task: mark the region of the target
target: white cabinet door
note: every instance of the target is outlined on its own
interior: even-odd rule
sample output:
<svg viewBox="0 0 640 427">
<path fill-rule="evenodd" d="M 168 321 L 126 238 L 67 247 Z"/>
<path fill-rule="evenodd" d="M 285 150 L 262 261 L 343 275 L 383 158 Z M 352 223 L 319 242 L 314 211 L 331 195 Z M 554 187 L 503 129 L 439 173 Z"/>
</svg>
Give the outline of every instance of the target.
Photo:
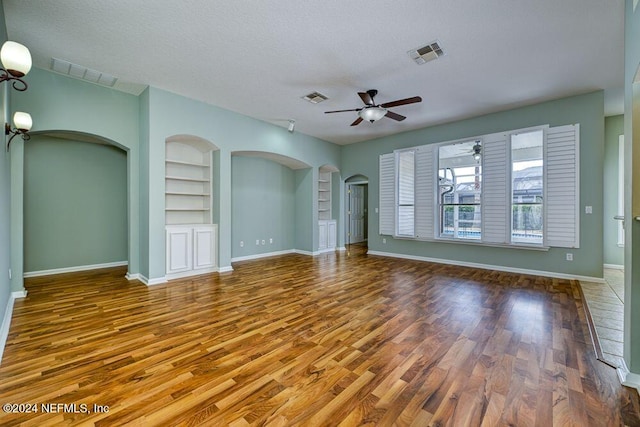
<svg viewBox="0 0 640 427">
<path fill-rule="evenodd" d="M 328 235 L 327 231 L 328 225 L 326 220 L 322 220 L 318 222 L 319 239 L 318 250 L 322 250 L 327 249 L 328 243 Z"/>
<path fill-rule="evenodd" d="M 330 249 L 334 249 L 336 248 L 337 236 L 337 221 L 335 220 L 329 220 L 331 221 L 327 221 L 327 248 Z"/>
<path fill-rule="evenodd" d="M 177 273 L 187 271 L 192 269 L 192 228 L 188 227 L 167 227 L 166 232 L 167 268 L 167 274 Z"/>
<path fill-rule="evenodd" d="M 216 228 L 213 226 L 193 227 L 193 269 L 211 268 L 215 266 L 215 254 Z"/>
</svg>

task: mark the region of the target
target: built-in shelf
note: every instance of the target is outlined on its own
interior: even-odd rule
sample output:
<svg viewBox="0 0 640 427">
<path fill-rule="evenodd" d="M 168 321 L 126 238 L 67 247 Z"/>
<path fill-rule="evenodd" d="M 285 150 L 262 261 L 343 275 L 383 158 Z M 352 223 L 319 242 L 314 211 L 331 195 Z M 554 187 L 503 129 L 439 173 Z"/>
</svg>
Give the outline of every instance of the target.
<svg viewBox="0 0 640 427">
<path fill-rule="evenodd" d="M 332 218 L 332 173 L 336 171 L 334 167 L 319 167 L 319 172 L 317 184 L 318 188 L 317 198 L 318 204 L 317 213 L 318 211 L 318 251 L 330 251 L 336 249 L 337 225 L 337 221 Z"/>
<path fill-rule="evenodd" d="M 197 192 L 174 192 L 168 191 L 164 194 L 171 195 L 190 196 L 199 196 L 197 197 L 205 196 L 209 196 L 211 195 L 207 193 Z"/>
<path fill-rule="evenodd" d="M 165 174 L 165 221 L 167 225 L 200 224 L 212 224 L 211 208 L 212 204 L 211 193 L 211 151 L 198 144 L 193 144 L 187 141 L 171 141 L 166 143 Z"/>
<path fill-rule="evenodd" d="M 210 179 L 198 178 L 183 177 L 177 176 L 166 176 L 165 178 L 169 180 L 189 181 L 198 182 L 210 182 Z"/>
<path fill-rule="evenodd" d="M 327 220 L 331 219 L 331 172 L 325 171 L 321 169 L 319 170 L 318 185 L 318 220 Z"/>
<path fill-rule="evenodd" d="M 208 168 L 209 166 L 208 164 L 204 164 L 200 163 L 186 161 L 172 160 L 167 159 L 166 161 L 165 159 L 165 163 L 170 164 L 184 165 L 197 167 Z"/>
</svg>

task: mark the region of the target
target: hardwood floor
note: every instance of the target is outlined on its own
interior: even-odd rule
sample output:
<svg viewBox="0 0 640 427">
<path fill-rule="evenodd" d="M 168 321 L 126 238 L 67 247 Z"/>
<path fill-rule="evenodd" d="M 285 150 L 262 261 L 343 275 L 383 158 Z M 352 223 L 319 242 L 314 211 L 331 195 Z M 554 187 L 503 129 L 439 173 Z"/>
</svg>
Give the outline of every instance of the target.
<svg viewBox="0 0 640 427">
<path fill-rule="evenodd" d="M 36 404 L 37 413 L 0 414 L 0 425 L 186 425 L 353 426 L 357 425 L 450 426 L 591 426 L 640 425 L 638 394 L 619 385 L 614 369 L 596 360 L 588 331 L 577 282 L 370 256 L 354 248 L 349 253 L 316 256 L 290 255 L 233 264 L 236 271 L 181 280 L 149 288 L 137 282 L 127 282 L 122 268 L 27 279 L 28 298 L 16 301 L 8 342 L 0 369 L 0 404 Z"/>
</svg>

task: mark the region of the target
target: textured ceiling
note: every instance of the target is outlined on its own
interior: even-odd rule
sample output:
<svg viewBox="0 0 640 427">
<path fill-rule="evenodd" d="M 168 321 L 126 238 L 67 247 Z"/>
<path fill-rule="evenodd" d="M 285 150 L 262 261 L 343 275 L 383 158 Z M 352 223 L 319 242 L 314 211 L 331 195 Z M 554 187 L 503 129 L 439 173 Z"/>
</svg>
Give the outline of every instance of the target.
<svg viewBox="0 0 640 427">
<path fill-rule="evenodd" d="M 198 0 L 190 1 L 146 0 L 3 0 L 9 39 L 25 44 L 31 50 L 35 66 L 48 69 L 52 56 L 118 77 L 117 89 L 137 93 L 149 85 L 209 103 L 287 128 L 289 118 L 296 120 L 296 131 L 340 144 L 346 144 L 604 88 L 607 114 L 622 113 L 623 61 L 623 0 L 485 0 L 481 1 L 419 0 L 327 0 L 319 2 L 292 0 Z M 379 103 L 420 95 L 424 102 L 392 109 L 409 118 L 399 123 L 386 118 L 372 124 L 365 121 L 355 128 L 348 125 L 358 117 L 354 112 L 325 115 L 323 111 L 362 107 L 362 102 L 355 92 L 377 89 Z M 438 39 L 447 55 L 419 67 L 410 59 L 406 52 Z M 317 105 L 303 101 L 301 97 L 316 90 L 330 99 Z"/>
</svg>

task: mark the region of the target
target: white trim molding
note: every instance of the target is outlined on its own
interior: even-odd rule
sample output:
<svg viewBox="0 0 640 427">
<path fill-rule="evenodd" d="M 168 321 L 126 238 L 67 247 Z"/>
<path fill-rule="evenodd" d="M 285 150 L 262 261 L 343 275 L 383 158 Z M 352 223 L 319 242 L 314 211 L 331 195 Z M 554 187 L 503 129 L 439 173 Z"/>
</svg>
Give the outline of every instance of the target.
<svg viewBox="0 0 640 427">
<path fill-rule="evenodd" d="M 23 276 L 25 278 L 42 276 L 59 274 L 66 273 L 83 271 L 99 269 L 115 267 L 124 266 L 128 265 L 128 261 L 121 261 L 119 262 L 115 262 L 99 264 L 88 265 L 69 267 L 36 271 L 29 272 L 25 272 Z"/>
<path fill-rule="evenodd" d="M 468 267 L 522 274 L 535 275 L 539 276 L 566 279 L 571 279 L 601 283 L 605 283 L 604 278 L 593 277 L 545 271 L 526 269 L 507 267 L 503 266 L 451 260 L 392 253 L 369 250 L 366 254 L 395 258 L 414 260 L 451 265 Z"/>
<path fill-rule="evenodd" d="M 162 277 L 153 279 L 149 279 L 145 276 L 141 274 L 140 274 L 138 278 L 141 282 L 147 286 L 151 286 L 156 285 L 163 284 L 167 282 L 167 278 L 166 277 Z"/>
<path fill-rule="evenodd" d="M 603 268 L 608 269 L 614 269 L 624 271 L 624 265 L 610 264 L 603 264 Z"/>
<path fill-rule="evenodd" d="M 292 249 L 290 250 L 285 250 L 258 254 L 239 257 L 232 258 L 230 262 L 237 262 L 241 261 L 252 260 L 268 257 L 288 254 L 296 252 Z"/>
<path fill-rule="evenodd" d="M 125 276 L 126 279 L 131 281 L 132 280 L 140 280 L 141 275 L 138 273 L 133 273 L 127 272 Z"/>
<path fill-rule="evenodd" d="M 5 309 L 5 313 L 2 322 L 0 326 L 0 363 L 2 360 L 3 354 L 9 334 L 13 311 L 14 301 L 19 298 L 24 298 L 27 294 L 26 289 L 21 291 L 15 291 L 11 293 Z"/>
<path fill-rule="evenodd" d="M 623 358 L 620 366 L 617 369 L 618 376 L 622 385 L 629 387 L 634 388 L 640 393 L 640 375 L 635 373 L 631 373 L 626 365 L 626 363 Z"/>
<path fill-rule="evenodd" d="M 302 255 L 313 256 L 317 255 L 321 252 L 312 252 L 298 249 L 294 249 L 293 252 L 294 253 Z"/>
</svg>

